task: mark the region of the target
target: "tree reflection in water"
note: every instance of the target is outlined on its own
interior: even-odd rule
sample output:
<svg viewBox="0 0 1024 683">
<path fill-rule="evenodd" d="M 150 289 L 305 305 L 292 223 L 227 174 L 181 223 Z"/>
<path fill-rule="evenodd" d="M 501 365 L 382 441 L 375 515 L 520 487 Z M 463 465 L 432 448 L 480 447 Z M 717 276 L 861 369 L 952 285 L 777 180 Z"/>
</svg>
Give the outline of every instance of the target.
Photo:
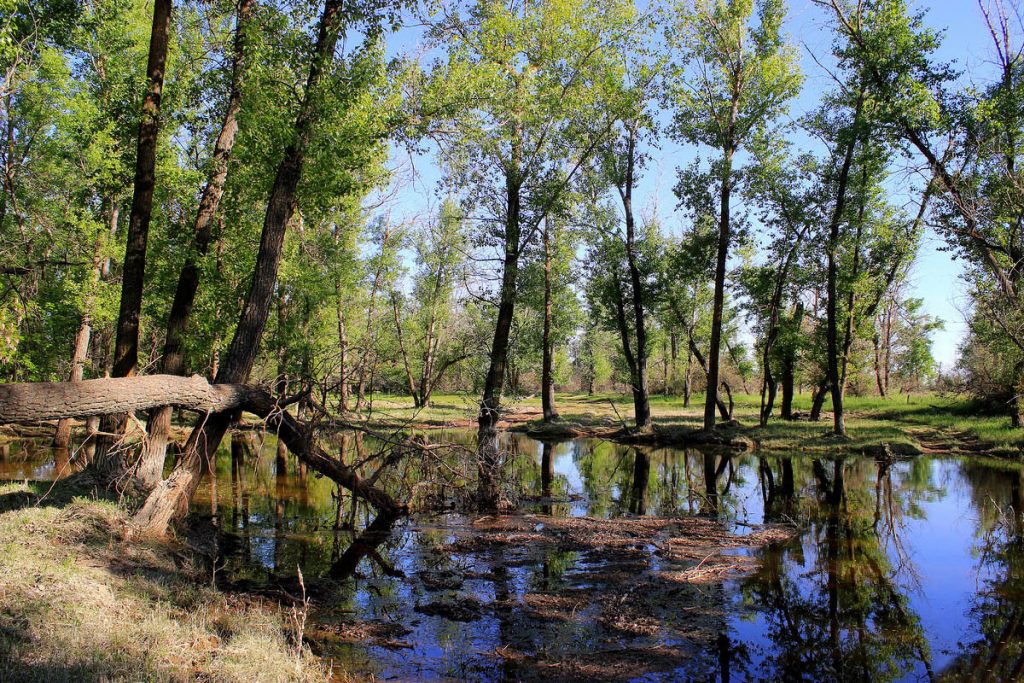
<svg viewBox="0 0 1024 683">
<path fill-rule="evenodd" d="M 931 655 L 919 616 L 912 611 L 903 584 L 913 584 L 913 566 L 905 559 L 893 565 L 888 550 L 900 558 L 900 515 L 907 513 L 892 495 L 888 464 L 862 460 L 811 460 L 806 495 L 796 499 L 792 459 L 785 458 L 775 461 L 782 471 L 779 486 L 768 478 L 773 466 L 766 457 L 759 464 L 767 519 L 779 519 L 795 514 L 806 530 L 795 541 L 764 551 L 762 569 L 742 584 L 743 601 L 757 608 L 765 622 L 764 643 L 752 646 L 764 651 L 755 676 L 783 680 L 899 680 L 916 670 L 932 681 Z M 910 478 L 901 482 L 908 487 L 927 486 L 927 477 L 917 482 Z M 873 469 L 877 480 L 875 487 L 867 485 Z M 887 505 L 877 498 L 888 490 Z"/>
<path fill-rule="evenodd" d="M 964 460 L 962 471 L 970 485 L 972 498 L 981 516 L 975 552 L 978 558 L 978 590 L 969 610 L 978 627 L 980 637 L 961 645 L 962 652 L 948 668 L 947 672 L 953 679 L 977 681 L 1014 681 L 1024 679 L 1024 496 L 1022 492 L 1024 470 L 1017 467 L 1006 469 L 989 468 Z"/>
<path fill-rule="evenodd" d="M 654 677 L 730 680 L 1011 680 L 1024 678 L 1024 486 L 1020 465 L 988 459 L 919 457 L 904 461 L 753 454 L 626 446 L 598 440 L 544 443 L 508 433 L 509 479 L 528 503 L 539 496 L 541 514 L 594 516 L 702 514 L 716 516 L 741 534 L 761 522 L 793 525 L 795 537 L 758 553 L 762 567 L 754 574 L 680 590 L 655 615 L 662 627 L 699 605 L 714 615 L 699 646 L 704 656 L 664 665 Z M 486 679 L 515 678 L 544 668 L 524 669 L 479 653 L 507 646 L 526 651 L 576 654 L 605 646 L 603 627 L 575 618 L 540 620 L 519 605 L 528 592 L 601 591 L 600 572 L 615 570 L 641 576 L 643 562 L 661 562 L 656 552 L 635 566 L 602 566 L 599 555 L 552 548 L 508 563 L 503 555 L 482 553 L 472 562 L 433 549 L 452 541 L 452 522 L 464 529 L 473 517 L 427 514 L 392 531 L 392 520 L 371 517 L 366 505 L 340 495 L 331 481 L 276 467 L 273 438 L 239 433 L 214 470 L 219 482 L 197 494 L 196 511 L 218 511 L 223 535 L 217 575 L 239 584 L 277 582 L 302 566 L 305 576 L 369 577 L 336 585 L 330 603 L 341 611 L 323 618 L 397 619 L 416 628 L 409 639 L 430 670 L 444 675 L 453 661 Z M 462 592 L 483 602 L 479 617 L 465 625 L 421 617 L 412 607 L 439 597 L 419 584 L 424 572 L 464 577 Z M 437 476 L 462 466 L 455 451 L 445 463 L 423 458 L 392 481 L 380 480 L 400 493 L 418 485 L 422 502 L 446 505 L 460 481 Z M 64 453 L 43 452 L 15 443 L 0 464 L 9 479 L 43 475 L 66 463 Z M 361 654 L 365 673 L 416 677 L 405 665 L 405 653 L 371 648 Z M 339 457 L 353 464 L 379 448 L 374 440 L 350 433 L 338 436 Z"/>
</svg>

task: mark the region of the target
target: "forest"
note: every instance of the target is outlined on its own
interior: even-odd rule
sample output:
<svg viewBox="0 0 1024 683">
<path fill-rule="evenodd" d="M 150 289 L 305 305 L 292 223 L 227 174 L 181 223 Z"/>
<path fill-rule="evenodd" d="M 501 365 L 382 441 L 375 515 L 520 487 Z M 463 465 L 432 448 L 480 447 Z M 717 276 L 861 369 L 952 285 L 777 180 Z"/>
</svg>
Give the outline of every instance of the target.
<svg viewBox="0 0 1024 683">
<path fill-rule="evenodd" d="M 1024 668 L 1024 301 L 1024 7 L 1015 0 L 941 2 L 878 0 L 0 0 L 0 537 L 0 679 L 23 680 L 792 680 L 1016 679 Z"/>
</svg>

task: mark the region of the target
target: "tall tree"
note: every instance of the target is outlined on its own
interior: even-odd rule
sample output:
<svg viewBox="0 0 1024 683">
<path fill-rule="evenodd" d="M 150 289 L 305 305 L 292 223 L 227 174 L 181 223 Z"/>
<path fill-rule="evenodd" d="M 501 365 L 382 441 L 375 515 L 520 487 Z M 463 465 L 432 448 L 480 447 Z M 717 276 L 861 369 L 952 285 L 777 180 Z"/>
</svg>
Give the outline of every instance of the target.
<svg viewBox="0 0 1024 683">
<path fill-rule="evenodd" d="M 521 254 L 536 238 L 544 219 L 607 132 L 611 115 L 598 105 L 599 74 L 607 70 L 614 44 L 628 28 L 633 8 L 624 2 L 581 4 L 562 0 L 541 3 L 517 2 L 506 4 L 487 0 L 475 4 L 465 13 L 446 13 L 431 29 L 436 42 L 445 44 L 448 57 L 433 70 L 434 87 L 423 103 L 425 110 L 438 112 L 433 130 L 451 181 L 469 203 L 490 214 L 482 234 L 484 243 L 498 250 L 500 265 L 496 318 L 488 368 L 483 385 L 478 420 L 478 502 L 482 508 L 496 508 L 502 500 L 498 479 L 503 461 L 497 439 L 500 399 L 508 367 L 510 334 L 515 313 Z"/>
<path fill-rule="evenodd" d="M 147 243 L 152 212 L 163 87 L 168 53 L 172 0 L 154 0 L 152 25 L 146 73 L 147 83 L 138 135 L 133 196 L 130 210 L 124 260 L 122 270 L 122 283 L 112 370 L 113 377 L 128 377 L 135 373 L 138 360 L 139 330 L 145 274 Z M 100 474 L 112 482 L 127 469 L 126 453 L 109 450 L 112 444 L 109 437 L 104 437 L 97 452 L 97 464 Z M 101 422 L 101 430 L 107 434 L 120 434 L 124 430 L 126 415 L 105 416 Z"/>
<path fill-rule="evenodd" d="M 781 26 L 786 12 L 783 0 L 695 0 L 677 5 L 668 37 L 682 56 L 670 90 L 676 111 L 673 120 L 673 132 L 681 141 L 708 145 L 721 153 L 715 165 L 719 180 L 718 243 L 710 346 L 708 356 L 708 386 L 704 412 L 704 428 L 709 431 L 715 425 L 727 263 L 731 238 L 731 198 L 734 181 L 734 158 L 758 127 L 766 126 L 784 112 L 787 101 L 797 94 L 801 83 L 795 50 L 785 42 Z"/>
</svg>

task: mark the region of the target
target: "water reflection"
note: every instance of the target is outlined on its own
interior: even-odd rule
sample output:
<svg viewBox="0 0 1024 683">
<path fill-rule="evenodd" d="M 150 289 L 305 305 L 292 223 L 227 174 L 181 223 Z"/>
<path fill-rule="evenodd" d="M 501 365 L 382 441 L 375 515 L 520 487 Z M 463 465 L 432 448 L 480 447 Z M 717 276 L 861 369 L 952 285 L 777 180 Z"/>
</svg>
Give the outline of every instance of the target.
<svg viewBox="0 0 1024 683">
<path fill-rule="evenodd" d="M 478 552 L 470 562 L 438 549 L 472 531 L 472 519 L 453 514 L 423 515 L 398 523 L 377 516 L 330 481 L 302 473 L 290 460 L 280 463 L 274 438 L 241 432 L 217 457 L 209 484 L 197 495 L 196 510 L 215 517 L 224 535 L 220 573 L 236 584 L 262 583 L 294 575 L 299 564 L 307 577 L 333 577 L 339 584 L 314 617 L 322 626 L 355 618 L 403 625 L 410 650 L 355 642 L 322 646 L 356 675 L 387 677 L 505 679 L 544 677 L 540 658 L 586 651 L 605 652 L 609 637 L 637 652 L 685 644 L 678 624 L 692 623 L 695 609 L 705 615 L 699 630 L 714 637 L 688 641 L 694 652 L 678 660 L 660 659 L 654 669 L 634 669 L 647 678 L 814 680 L 1015 680 L 1024 674 L 1024 482 L 1020 465 L 987 460 L 919 457 L 909 462 L 635 448 L 592 440 L 542 444 L 515 434 L 501 437 L 510 457 L 509 473 L 528 509 L 542 515 L 710 515 L 727 521 L 740 534 L 763 522 L 792 525 L 799 531 L 791 540 L 760 552 L 761 569 L 746 577 L 658 596 L 651 615 L 658 627 L 638 635 L 612 631 L 594 619 L 594 601 L 619 598 L 599 594 L 610 571 L 643 578 L 660 562 L 655 548 L 625 566 L 609 566 L 593 553 L 525 547 L 511 557 Z M 15 442 L 0 447 L 0 477 L 46 479 L 74 466 L 74 453 L 55 453 L 36 444 Z M 441 464 L 423 463 L 416 477 L 380 481 L 397 493 L 417 485 L 418 500 L 434 503 L 456 499 L 458 481 L 426 476 Z M 572 618 L 539 618 L 525 607 L 541 592 L 570 600 Z M 334 443 L 345 462 L 362 462 L 380 446 L 358 435 L 339 434 Z M 441 596 L 470 611 L 465 622 L 415 609 L 438 602 Z M 532 654 L 529 662 L 497 656 L 504 647 Z M 469 442 L 473 435 L 434 435 Z"/>
</svg>

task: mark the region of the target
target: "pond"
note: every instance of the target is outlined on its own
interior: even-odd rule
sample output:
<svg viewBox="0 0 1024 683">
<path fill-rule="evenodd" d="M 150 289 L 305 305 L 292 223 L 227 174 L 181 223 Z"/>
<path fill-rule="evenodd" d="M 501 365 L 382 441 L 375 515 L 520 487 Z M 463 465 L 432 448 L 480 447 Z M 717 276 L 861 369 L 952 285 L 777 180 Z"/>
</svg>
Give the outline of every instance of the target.
<svg viewBox="0 0 1024 683">
<path fill-rule="evenodd" d="M 607 678 L 645 680 L 1012 680 L 1024 674 L 1024 526 L 1020 517 L 1023 472 L 1019 465 L 990 459 L 923 456 L 896 462 L 773 454 L 732 455 L 677 449 L 639 449 L 586 438 L 548 445 L 520 435 L 505 435 L 511 481 L 527 515 L 517 519 L 538 529 L 566 518 L 635 519 L 639 516 L 717 518 L 739 538 L 768 524 L 791 530 L 782 540 L 753 550 L 740 544 L 731 550 L 741 571 L 698 582 L 669 584 L 654 579 L 671 561 L 657 542 L 643 542 L 628 555 L 548 545 L 476 543 L 480 517 L 446 509 L 362 531 L 374 522 L 368 511 L 336 493 L 333 483 L 276 463 L 273 437 L 250 438 L 218 454 L 216 473 L 195 499 L 195 511 L 215 519 L 222 533 L 215 563 L 222 585 L 238 589 L 293 592 L 299 565 L 314 593 L 307 635 L 313 649 L 352 675 L 390 680 L 487 680 Z M 68 468 L 46 448 L 14 443 L 0 449 L 0 478 L 47 479 Z M 457 500 L 457 484 L 431 483 L 434 502 Z M 471 434 L 433 435 L 469 444 Z M 353 438 L 340 440 L 344 452 L 357 448 Z"/>
</svg>

